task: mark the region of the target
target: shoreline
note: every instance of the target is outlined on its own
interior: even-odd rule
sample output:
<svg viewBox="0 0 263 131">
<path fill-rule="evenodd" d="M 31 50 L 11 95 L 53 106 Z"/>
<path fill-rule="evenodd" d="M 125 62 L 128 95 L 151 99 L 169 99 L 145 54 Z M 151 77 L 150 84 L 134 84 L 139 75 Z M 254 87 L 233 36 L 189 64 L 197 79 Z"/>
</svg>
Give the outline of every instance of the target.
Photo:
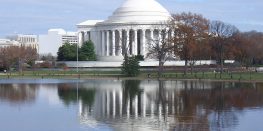
<svg viewBox="0 0 263 131">
<path fill-rule="evenodd" d="M 77 75 L 71 76 L 61 76 L 57 77 L 45 75 L 44 77 L 38 76 L 39 77 L 31 76 L 13 76 L 9 77 L 9 78 L 4 75 L 0 75 L 0 80 L 21 80 L 33 80 L 50 79 L 69 80 L 108 80 L 154 80 L 173 81 L 201 81 L 220 82 L 233 82 L 252 83 L 263 83 L 263 80 L 258 80 L 250 79 L 252 80 L 242 79 L 239 80 L 235 79 L 219 79 L 199 78 L 175 78 L 167 77 L 163 78 L 151 77 L 150 78 L 146 77 L 128 77 L 120 76 L 122 77 L 110 76 L 80 76 L 80 79 Z"/>
</svg>

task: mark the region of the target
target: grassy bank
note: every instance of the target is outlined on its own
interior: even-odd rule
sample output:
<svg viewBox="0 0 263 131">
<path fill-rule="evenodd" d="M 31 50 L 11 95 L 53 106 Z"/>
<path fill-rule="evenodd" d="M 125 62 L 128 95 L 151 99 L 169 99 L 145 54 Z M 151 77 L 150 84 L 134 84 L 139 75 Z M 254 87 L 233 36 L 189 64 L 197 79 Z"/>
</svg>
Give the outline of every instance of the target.
<svg viewBox="0 0 263 131">
<path fill-rule="evenodd" d="M 54 70 L 56 71 L 25 71 L 22 73 L 15 72 L 9 73 L 2 73 L 0 74 L 0 78 L 4 79 L 5 78 L 32 78 L 36 79 L 47 78 L 70 79 L 79 79 L 77 78 L 86 79 L 93 79 L 106 78 L 127 79 L 156 79 L 158 78 L 157 73 L 153 72 L 143 71 L 139 76 L 131 78 L 125 77 L 122 75 L 120 71 L 82 71 L 78 72 L 74 71 L 58 71 Z M 220 80 L 224 80 L 245 81 L 256 81 L 263 82 L 263 73 L 251 72 L 242 72 L 226 73 L 222 73 L 220 78 L 220 73 L 209 72 L 205 72 L 189 73 L 185 75 L 183 73 L 173 72 L 166 72 L 162 75 L 161 79 L 199 79 Z"/>
</svg>

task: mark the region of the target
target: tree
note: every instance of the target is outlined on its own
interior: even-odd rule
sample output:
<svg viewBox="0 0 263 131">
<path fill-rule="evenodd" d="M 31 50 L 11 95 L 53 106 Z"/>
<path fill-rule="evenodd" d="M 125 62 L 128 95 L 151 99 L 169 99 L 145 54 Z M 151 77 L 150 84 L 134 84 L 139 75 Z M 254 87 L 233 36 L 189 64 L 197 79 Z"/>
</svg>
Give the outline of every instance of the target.
<svg viewBox="0 0 263 131">
<path fill-rule="evenodd" d="M 123 62 L 121 70 L 122 70 L 122 74 L 124 74 L 126 76 L 130 76 L 135 77 L 133 76 L 138 76 L 140 72 L 140 68 L 139 61 L 135 56 L 128 57 L 127 54 L 124 59 L 124 62 Z"/>
<path fill-rule="evenodd" d="M 185 65 L 184 74 L 188 73 L 187 72 L 188 67 L 188 61 L 190 61 L 192 66 L 194 65 L 196 58 L 196 54 L 199 53 L 200 49 L 198 49 L 200 43 L 204 43 L 205 40 L 207 40 L 209 23 L 208 20 L 201 15 L 197 14 L 187 13 L 180 13 L 182 14 L 177 14 L 173 15 L 174 25 L 175 34 L 174 38 L 175 48 L 174 48 L 180 57 L 181 59 L 185 60 Z"/>
<path fill-rule="evenodd" d="M 232 36 L 231 42 L 227 45 L 226 50 L 227 48 L 227 57 L 230 59 L 234 59 L 234 60 L 239 62 L 241 65 L 246 66 L 250 66 L 248 65 L 252 64 L 252 59 L 253 59 L 250 54 L 251 51 L 254 46 L 252 42 L 248 39 L 245 37 L 243 33 L 236 33 L 236 34 Z"/>
<path fill-rule="evenodd" d="M 85 57 L 80 59 L 82 60 L 95 61 L 96 59 L 96 57 L 94 45 L 92 41 L 90 40 L 85 42 L 84 42 L 80 50 L 81 53 L 80 54 L 81 57 Z"/>
<path fill-rule="evenodd" d="M 248 50 L 248 54 L 250 59 L 251 59 L 251 64 L 255 65 L 256 64 L 263 64 L 263 51 L 262 53 L 263 47 L 263 34 L 262 32 L 250 31 L 251 32 L 246 32 L 242 33 L 242 38 L 245 38 L 247 42 L 248 44 L 249 42 L 249 46 L 250 50 Z"/>
<path fill-rule="evenodd" d="M 77 45 L 74 44 L 64 43 L 59 49 L 57 53 L 57 60 L 60 61 L 76 61 L 77 59 Z M 95 61 L 96 59 L 96 55 L 94 49 L 94 45 L 92 41 L 88 41 L 84 42 L 80 49 L 78 46 L 78 60 L 81 61 Z"/>
<path fill-rule="evenodd" d="M 75 84 L 62 83 L 64 84 L 58 84 L 58 94 L 59 98 L 63 101 L 64 104 L 68 106 L 68 104 L 69 106 L 72 102 L 73 104 L 78 102 L 78 99 L 82 100 L 82 103 L 86 106 L 92 106 L 93 102 L 94 103 L 96 91 L 95 88 L 85 88 L 84 86 L 80 85 L 79 84 L 80 88 L 79 86 L 78 90 Z M 77 92 L 79 93 L 76 93 Z"/>
<path fill-rule="evenodd" d="M 43 54 L 39 56 L 40 60 L 44 62 L 40 64 L 38 64 L 38 66 L 46 68 L 54 67 L 56 65 L 55 61 L 56 63 L 56 57 L 51 54 L 52 53 L 47 53 L 49 54 Z"/>
<path fill-rule="evenodd" d="M 238 29 L 234 26 L 232 25 L 226 24 L 220 21 L 212 21 L 210 24 L 209 29 L 210 37 L 211 35 L 212 48 L 215 53 L 216 58 L 218 62 L 219 64 L 220 62 L 220 78 L 223 71 L 223 67 L 225 54 L 225 46 L 230 39 L 234 34 L 238 33 Z"/>
<path fill-rule="evenodd" d="M 16 66 L 19 71 L 22 72 L 25 64 L 27 64 L 31 66 L 37 58 L 38 54 L 36 49 L 29 46 L 10 46 L 6 47 L 0 48 L 0 63 L 2 63 L 1 65 L 6 69 L 10 70 L 10 68 Z"/>
<path fill-rule="evenodd" d="M 76 52 L 77 54 L 77 45 L 68 43 L 64 43 L 60 48 L 59 46 L 59 49 L 57 53 L 57 61 L 76 61 L 77 56 Z"/>
<path fill-rule="evenodd" d="M 172 32 L 169 27 L 170 26 L 170 22 L 166 22 L 168 23 L 159 24 L 161 25 L 158 27 L 156 27 L 160 29 L 158 33 L 159 35 L 160 33 L 159 37 L 155 38 L 151 38 L 151 39 L 148 43 L 148 50 L 147 57 L 154 58 L 156 58 L 157 59 L 159 63 L 158 74 L 158 78 L 160 77 L 163 71 L 164 63 L 170 58 L 174 58 L 174 54 L 172 53 L 174 48 L 174 45 L 171 39 L 171 36 L 170 36 Z"/>
</svg>

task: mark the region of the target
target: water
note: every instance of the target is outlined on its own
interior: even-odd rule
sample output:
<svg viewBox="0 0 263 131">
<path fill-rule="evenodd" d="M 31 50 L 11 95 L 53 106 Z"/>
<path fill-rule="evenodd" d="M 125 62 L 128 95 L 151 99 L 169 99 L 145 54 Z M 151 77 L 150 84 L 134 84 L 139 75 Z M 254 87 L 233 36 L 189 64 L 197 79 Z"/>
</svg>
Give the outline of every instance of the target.
<svg viewBox="0 0 263 131">
<path fill-rule="evenodd" d="M 245 83 L 197 81 L 148 81 L 128 80 L 124 81 L 120 80 L 89 80 L 85 81 L 71 80 L 47 80 L 0 80 L 0 130 L 7 131 L 66 131 L 115 130 L 136 131 L 143 130 L 154 130 L 199 131 L 244 131 L 251 130 L 255 131 L 263 129 L 263 83 Z"/>
</svg>

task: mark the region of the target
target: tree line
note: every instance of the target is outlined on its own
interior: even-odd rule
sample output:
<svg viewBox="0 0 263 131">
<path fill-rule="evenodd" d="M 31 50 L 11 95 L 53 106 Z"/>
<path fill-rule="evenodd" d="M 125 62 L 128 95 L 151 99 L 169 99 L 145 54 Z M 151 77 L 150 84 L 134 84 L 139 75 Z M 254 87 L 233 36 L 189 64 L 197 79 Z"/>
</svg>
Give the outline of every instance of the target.
<svg viewBox="0 0 263 131">
<path fill-rule="evenodd" d="M 77 59 L 77 57 L 79 61 L 92 61 L 96 60 L 96 57 L 94 45 L 92 41 L 90 40 L 85 42 L 84 42 L 81 47 L 77 47 L 77 45 L 75 44 L 65 43 L 58 49 L 57 56 L 57 61 L 76 61 Z M 78 57 L 76 56 L 78 55 Z M 78 54 L 77 53 L 78 51 Z"/>
<path fill-rule="evenodd" d="M 154 58 L 158 59 L 159 63 L 159 76 L 163 70 L 163 66 L 166 61 L 172 58 L 178 58 L 185 61 L 185 66 L 184 71 L 185 75 L 188 71 L 189 65 L 192 69 L 197 60 L 216 60 L 218 65 L 220 65 L 220 72 L 223 73 L 224 64 L 224 60 L 234 60 L 240 64 L 240 66 L 244 66 L 259 65 L 263 64 L 263 33 L 254 31 L 248 32 L 241 32 L 233 25 L 228 24 L 221 21 L 211 21 L 205 18 L 201 14 L 187 13 L 183 13 L 179 14 L 173 14 L 171 19 L 167 23 L 163 24 L 158 28 L 165 29 L 161 31 L 161 38 L 154 39 L 148 43 L 149 52 L 146 57 Z"/>
<path fill-rule="evenodd" d="M 0 50 L 0 69 L 3 70 L 11 70 L 13 69 L 18 71 L 21 72 L 23 71 L 23 68 L 30 67 L 32 67 L 34 64 L 35 60 L 37 60 L 38 56 L 37 49 L 34 48 L 29 46 L 7 46 L 5 47 L 1 47 Z"/>
</svg>

